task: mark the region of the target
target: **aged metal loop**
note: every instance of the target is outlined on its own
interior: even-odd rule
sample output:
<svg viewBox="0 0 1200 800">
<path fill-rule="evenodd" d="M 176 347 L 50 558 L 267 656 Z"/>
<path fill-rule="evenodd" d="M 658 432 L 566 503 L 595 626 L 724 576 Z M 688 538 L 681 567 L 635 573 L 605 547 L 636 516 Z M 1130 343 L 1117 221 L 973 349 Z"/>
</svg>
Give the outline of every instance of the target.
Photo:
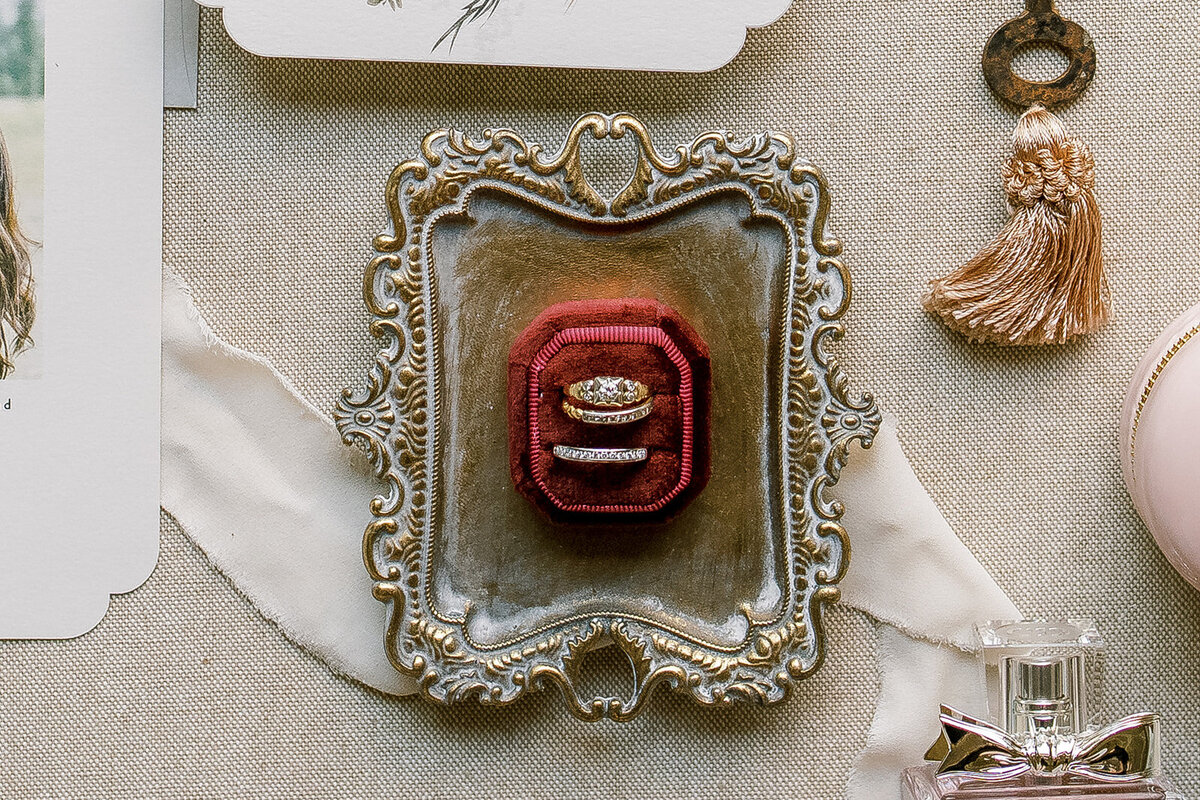
<svg viewBox="0 0 1200 800">
<path fill-rule="evenodd" d="M 1053 0 L 1026 0 L 1026 12 L 1000 27 L 987 42 L 982 59 L 983 72 L 990 88 L 1000 99 L 1022 109 L 1038 104 L 1048 107 L 1061 106 L 1078 98 L 1086 89 L 1095 75 L 1097 63 L 1096 52 L 1091 36 L 1079 25 L 1061 16 L 1056 9 Z M 1015 74 L 1012 68 L 1013 61 L 1022 50 L 1039 45 L 1055 48 L 1069 58 L 1069 65 L 1064 73 L 1052 81 L 1042 82 L 1029 81 Z"/>
</svg>

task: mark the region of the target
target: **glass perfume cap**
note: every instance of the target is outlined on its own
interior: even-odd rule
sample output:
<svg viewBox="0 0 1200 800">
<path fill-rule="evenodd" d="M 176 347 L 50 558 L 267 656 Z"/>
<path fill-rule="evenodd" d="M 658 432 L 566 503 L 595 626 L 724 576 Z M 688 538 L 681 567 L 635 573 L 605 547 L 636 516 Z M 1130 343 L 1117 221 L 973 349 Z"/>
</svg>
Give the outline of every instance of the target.
<svg viewBox="0 0 1200 800">
<path fill-rule="evenodd" d="M 1074 654 L 1062 657 L 1010 656 L 1002 659 L 1004 680 L 1005 708 L 1004 726 L 1010 733 L 1037 733 L 1041 732 L 1067 734 L 1082 731 L 1086 725 L 1086 701 L 1083 689 L 1083 671 L 1081 654 Z"/>
<path fill-rule="evenodd" d="M 1050 729 L 1076 733 L 1097 728 L 1101 721 L 1098 715 L 1103 706 L 1105 651 L 1103 640 L 1092 620 L 1016 621 L 993 621 L 979 626 L 980 654 L 987 686 L 989 721 L 1016 735 Z"/>
</svg>

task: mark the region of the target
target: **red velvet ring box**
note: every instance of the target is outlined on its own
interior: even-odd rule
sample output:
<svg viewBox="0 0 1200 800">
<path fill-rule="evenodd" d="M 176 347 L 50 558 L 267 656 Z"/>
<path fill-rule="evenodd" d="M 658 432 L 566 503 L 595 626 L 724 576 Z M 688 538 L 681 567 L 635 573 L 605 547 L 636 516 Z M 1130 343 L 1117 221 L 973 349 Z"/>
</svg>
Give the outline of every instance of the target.
<svg viewBox="0 0 1200 800">
<path fill-rule="evenodd" d="M 707 484 L 710 471 L 710 425 L 711 377 L 708 347 L 678 312 L 654 300 L 635 299 L 573 301 L 556 305 L 541 313 L 512 345 L 508 367 L 508 415 L 511 473 L 518 492 L 555 521 L 594 522 L 665 521 L 684 508 Z M 655 403 L 646 418 L 624 424 L 600 425 L 573 419 L 564 411 L 565 387 L 599 376 L 619 376 L 646 384 Z M 555 444 L 583 448 L 627 449 L 646 448 L 649 457 L 638 463 L 577 463 L 554 456 Z"/>
</svg>

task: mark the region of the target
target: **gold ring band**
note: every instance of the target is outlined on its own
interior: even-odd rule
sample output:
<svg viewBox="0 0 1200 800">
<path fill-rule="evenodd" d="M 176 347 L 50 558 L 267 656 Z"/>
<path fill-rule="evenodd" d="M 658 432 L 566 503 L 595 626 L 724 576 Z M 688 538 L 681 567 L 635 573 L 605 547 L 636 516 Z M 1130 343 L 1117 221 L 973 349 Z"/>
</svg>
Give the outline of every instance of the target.
<svg viewBox="0 0 1200 800">
<path fill-rule="evenodd" d="M 648 457 L 648 449 L 643 447 L 635 448 L 589 448 L 560 445 L 555 445 L 553 449 L 554 456 L 566 461 L 590 464 L 627 464 L 645 461 Z"/>
<path fill-rule="evenodd" d="M 563 411 L 571 418 L 586 424 L 601 425 L 615 425 L 626 424 L 646 418 L 652 412 L 655 398 L 651 397 L 639 405 L 629 408 L 606 411 L 602 411 L 580 407 L 573 404 L 568 400 L 563 400 Z"/>
<path fill-rule="evenodd" d="M 616 376 L 599 376 L 574 383 L 566 387 L 563 391 L 571 398 L 597 407 L 624 407 L 640 403 L 650 397 L 649 387 L 638 381 Z"/>
</svg>

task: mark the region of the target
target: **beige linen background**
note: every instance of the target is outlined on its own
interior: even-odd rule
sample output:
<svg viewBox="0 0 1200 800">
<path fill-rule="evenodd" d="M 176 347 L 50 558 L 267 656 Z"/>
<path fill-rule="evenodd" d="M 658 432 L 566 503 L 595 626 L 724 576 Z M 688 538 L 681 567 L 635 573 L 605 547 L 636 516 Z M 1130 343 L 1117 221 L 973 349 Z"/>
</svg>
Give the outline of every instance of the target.
<svg viewBox="0 0 1200 800">
<path fill-rule="evenodd" d="M 330 409 L 340 388 L 360 384 L 375 351 L 359 292 L 370 239 L 383 225 L 383 180 L 431 128 L 510 126 L 554 147 L 579 113 L 629 111 L 643 117 L 663 148 L 715 127 L 748 134 L 768 127 L 790 132 L 833 185 L 833 230 L 844 240 L 857 294 L 840 354 L 852 377 L 897 417 L 914 468 L 959 534 L 1022 609 L 1032 615 L 1091 615 L 1101 621 L 1110 642 L 1108 716 L 1154 708 L 1165 712 L 1167 765 L 1190 795 L 1200 794 L 1200 596 L 1170 570 L 1132 509 L 1119 478 L 1117 447 L 1118 408 L 1133 366 L 1163 325 L 1199 298 L 1200 10 L 1195 3 L 1070 0 L 1063 9 L 1092 32 L 1100 51 L 1100 74 L 1087 96 L 1063 116 L 1096 151 L 1106 228 L 1106 252 L 1117 304 L 1114 324 L 1088 341 L 1062 348 L 1005 350 L 966 344 L 919 311 L 922 285 L 971 255 L 1005 220 L 997 172 L 1016 118 L 994 104 L 979 74 L 978 54 L 991 29 L 1020 10 L 1020 0 L 974 2 L 799 0 L 780 21 L 750 34 L 745 50 L 729 66 L 707 75 L 681 75 L 266 60 L 244 53 L 226 37 L 216 12 L 203 13 L 200 110 L 166 115 L 165 260 L 191 284 L 203 314 L 229 343 L 266 355 L 318 407 Z M 508 710 L 446 709 L 377 695 L 339 677 L 282 637 L 211 567 L 170 518 L 164 518 L 159 568 L 144 588 L 114 600 L 109 616 L 89 635 L 73 642 L 0 643 L 0 794 L 7 797 L 754 797 L 831 798 L 841 794 L 852 758 L 865 742 L 876 690 L 873 623 L 848 609 L 830 613 L 827 667 L 779 708 L 712 712 L 666 695 L 630 726 L 577 724 L 550 693 Z M 286 558 L 288 531 L 265 531 Z"/>
</svg>

